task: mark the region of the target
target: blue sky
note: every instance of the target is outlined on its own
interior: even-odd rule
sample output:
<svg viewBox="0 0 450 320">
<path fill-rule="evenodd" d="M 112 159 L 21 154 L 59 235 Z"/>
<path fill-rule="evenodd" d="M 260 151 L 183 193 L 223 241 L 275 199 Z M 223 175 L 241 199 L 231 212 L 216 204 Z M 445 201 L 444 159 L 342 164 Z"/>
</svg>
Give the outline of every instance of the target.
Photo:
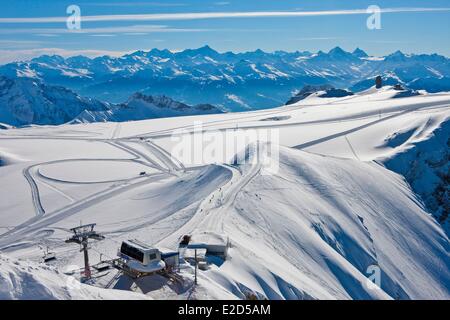
<svg viewBox="0 0 450 320">
<path fill-rule="evenodd" d="M 261 0 L 257 1 L 241 0 L 157 0 L 153 1 L 137 0 L 89 0 L 12 0 L 3 2 L 0 14 L 0 63 L 27 58 L 44 53 L 65 55 L 82 54 L 93 56 L 103 54 L 117 55 L 136 50 L 148 50 L 155 47 L 176 50 L 199 47 L 207 44 L 219 51 L 247 51 L 259 48 L 267 51 L 284 50 L 288 51 L 303 50 L 315 51 L 322 50 L 326 51 L 336 46 L 349 50 L 359 47 L 374 55 L 384 55 L 399 49 L 407 53 L 437 53 L 450 56 L 450 4 L 448 0 L 410 1 L 350 0 L 343 1 L 291 0 L 275 1 Z M 81 30 L 73 32 L 66 28 L 67 7 L 73 3 L 81 8 Z M 369 30 L 365 24 L 369 15 L 365 11 L 369 5 L 376 5 L 386 12 L 381 13 L 381 29 Z"/>
</svg>

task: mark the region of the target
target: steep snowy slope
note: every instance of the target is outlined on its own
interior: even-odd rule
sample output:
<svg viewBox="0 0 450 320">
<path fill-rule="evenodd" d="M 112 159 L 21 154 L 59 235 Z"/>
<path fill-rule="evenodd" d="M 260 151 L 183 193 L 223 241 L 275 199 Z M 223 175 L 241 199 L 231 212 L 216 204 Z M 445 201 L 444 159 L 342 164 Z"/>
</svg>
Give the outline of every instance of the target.
<svg viewBox="0 0 450 320">
<path fill-rule="evenodd" d="M 32 124 L 61 124 L 70 121 L 84 110 L 99 111 L 104 111 L 108 110 L 108 104 L 102 103 L 94 99 L 83 98 L 72 91 L 62 87 L 48 86 L 43 84 L 39 81 L 27 78 L 10 79 L 5 77 L 0 77 L 0 121 L 12 125 L 18 126 Z"/>
<path fill-rule="evenodd" d="M 320 264 L 326 270 L 323 274 L 331 272 L 338 280 L 348 295 L 354 298 L 364 297 L 364 293 L 355 291 L 354 276 L 346 277 L 353 272 L 342 272 L 347 268 L 325 257 L 323 262 L 317 262 L 315 258 L 322 255 L 322 248 L 315 253 L 305 236 L 311 227 L 317 233 L 311 238 L 320 238 L 363 274 L 367 277 L 369 265 L 376 264 L 382 269 L 381 286 L 385 292 L 394 298 L 438 298 L 449 297 L 449 270 L 450 260 L 448 239 L 434 220 L 423 211 L 420 204 L 411 195 L 411 191 L 400 177 L 374 164 L 366 164 L 351 160 L 343 160 L 294 152 L 287 149 L 281 151 L 280 159 L 281 163 L 280 174 L 260 177 L 250 186 L 247 194 L 258 193 L 262 205 L 258 211 L 268 223 L 266 234 L 268 240 L 273 233 L 278 235 L 276 250 L 281 253 L 286 245 L 294 250 L 300 246 L 300 255 L 287 253 L 294 258 L 289 259 L 301 265 L 307 261 Z M 250 198 L 254 201 L 237 201 L 239 210 L 247 220 L 252 221 L 252 207 L 257 205 L 258 200 L 256 196 Z M 271 192 L 267 191 L 269 185 L 278 189 L 286 189 L 281 194 L 281 199 Z M 315 266 L 310 266 L 308 272 L 313 273 L 319 269 Z M 300 224 L 300 229 L 295 224 L 295 220 Z M 334 252 L 328 247 L 324 250 Z"/>
<path fill-rule="evenodd" d="M 377 164 L 315 155 L 283 147 L 280 151 L 278 172 L 268 172 L 259 162 L 240 166 L 243 181 L 231 199 L 227 199 L 229 189 L 225 189 L 223 197 L 217 200 L 221 205 L 194 216 L 188 224 L 192 229 L 186 227 L 160 243 L 168 246 L 179 236 L 189 231 L 192 235 L 225 236 L 231 241 L 230 258 L 217 269 L 206 272 L 205 277 L 221 283 L 230 290 L 244 286 L 259 295 L 274 299 L 332 298 L 343 299 L 393 298 L 398 299 L 448 299 L 450 295 L 450 243 L 440 227 L 423 209 L 402 178 Z M 381 269 L 381 289 L 374 289 L 367 284 L 367 278 L 375 265 Z M 254 149 L 251 145 L 247 150 L 247 159 L 251 162 Z"/>
<path fill-rule="evenodd" d="M 404 151 L 389 158 L 384 161 L 386 167 L 403 175 L 412 187 L 414 191 L 420 195 L 427 207 L 441 224 L 448 234 L 450 234 L 450 221 L 449 217 L 450 209 L 450 121 L 448 120 L 430 134 L 426 140 L 420 141 L 412 145 Z M 398 143 L 398 140 L 405 141 L 415 134 L 411 130 L 401 132 L 389 138 L 388 143 Z"/>
<path fill-rule="evenodd" d="M 25 260 L 20 261 L 0 254 L 0 300 L 9 300 L 13 299 L 26 300 L 48 300 L 61 299 L 70 300 L 101 299 L 114 300 L 149 299 L 149 297 L 131 292 L 115 290 L 107 290 L 80 283 L 73 277 L 68 277 L 55 268 Z"/>
</svg>

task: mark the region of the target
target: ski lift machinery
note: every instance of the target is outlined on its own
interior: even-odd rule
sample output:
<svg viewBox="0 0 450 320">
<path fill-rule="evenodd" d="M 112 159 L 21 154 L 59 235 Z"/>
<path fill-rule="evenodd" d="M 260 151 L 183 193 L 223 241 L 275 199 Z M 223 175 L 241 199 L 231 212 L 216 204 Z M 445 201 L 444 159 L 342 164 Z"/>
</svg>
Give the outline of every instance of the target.
<svg viewBox="0 0 450 320">
<path fill-rule="evenodd" d="M 44 251 L 44 249 L 40 244 L 39 247 L 42 251 L 43 249 L 44 254 L 42 258 L 42 261 L 45 263 L 55 260 L 56 260 L 56 253 L 52 251 L 49 251 L 49 247 L 47 245 Z"/>
</svg>

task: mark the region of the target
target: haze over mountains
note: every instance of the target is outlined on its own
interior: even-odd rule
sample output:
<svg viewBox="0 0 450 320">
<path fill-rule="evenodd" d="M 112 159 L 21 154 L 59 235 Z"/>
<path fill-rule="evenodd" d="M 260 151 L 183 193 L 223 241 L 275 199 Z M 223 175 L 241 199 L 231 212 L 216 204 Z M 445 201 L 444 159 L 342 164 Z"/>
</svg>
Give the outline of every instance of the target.
<svg viewBox="0 0 450 320">
<path fill-rule="evenodd" d="M 326 52 L 313 53 L 305 51 L 288 52 L 280 51 L 269 53 L 259 50 L 251 52 L 237 53 L 230 52 L 220 53 L 207 46 L 196 49 L 189 49 L 179 52 L 173 52 L 166 50 L 137 51 L 117 58 L 106 56 L 91 58 L 80 56 L 65 58 L 58 56 L 41 56 L 25 62 L 15 62 L 0 66 L 0 75 L 13 79 L 18 78 L 31 78 L 47 85 L 63 86 L 72 90 L 81 96 L 93 98 L 110 103 L 122 103 L 136 92 L 154 96 L 164 95 L 187 104 L 211 104 L 230 111 L 238 111 L 273 107 L 282 104 L 305 85 L 321 85 L 328 84 L 338 88 L 345 88 L 355 92 L 371 87 L 375 76 L 382 75 L 386 84 L 401 84 L 414 90 L 423 89 L 429 92 L 450 91 L 450 59 L 439 54 L 405 54 L 399 51 L 384 57 L 372 57 L 359 48 L 349 53 L 338 47 Z"/>
</svg>

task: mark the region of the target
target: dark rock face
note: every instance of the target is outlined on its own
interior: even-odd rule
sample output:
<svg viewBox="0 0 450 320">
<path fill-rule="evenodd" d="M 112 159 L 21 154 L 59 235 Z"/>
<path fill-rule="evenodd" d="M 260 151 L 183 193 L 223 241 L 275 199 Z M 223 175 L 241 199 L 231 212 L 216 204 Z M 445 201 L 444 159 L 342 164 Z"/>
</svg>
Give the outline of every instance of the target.
<svg viewBox="0 0 450 320">
<path fill-rule="evenodd" d="M 306 85 L 292 97 L 286 102 L 286 105 L 292 104 L 304 99 L 310 95 L 318 91 L 329 90 L 327 89 L 332 89 L 333 87 L 329 85 L 320 85 L 316 86 L 310 85 Z"/>
<path fill-rule="evenodd" d="M 348 90 L 335 88 L 330 85 L 326 84 L 327 85 L 317 85 L 319 86 L 308 85 L 304 87 L 294 96 L 289 99 L 286 103 L 286 105 L 294 104 L 299 101 L 304 99 L 312 94 L 322 92 L 317 95 L 322 98 L 343 97 L 353 95 L 354 93 Z"/>
<path fill-rule="evenodd" d="M 333 89 L 327 90 L 325 94 L 320 95 L 320 97 L 342 97 L 354 95 L 354 93 L 350 91 L 343 89 L 331 88 Z"/>
</svg>

